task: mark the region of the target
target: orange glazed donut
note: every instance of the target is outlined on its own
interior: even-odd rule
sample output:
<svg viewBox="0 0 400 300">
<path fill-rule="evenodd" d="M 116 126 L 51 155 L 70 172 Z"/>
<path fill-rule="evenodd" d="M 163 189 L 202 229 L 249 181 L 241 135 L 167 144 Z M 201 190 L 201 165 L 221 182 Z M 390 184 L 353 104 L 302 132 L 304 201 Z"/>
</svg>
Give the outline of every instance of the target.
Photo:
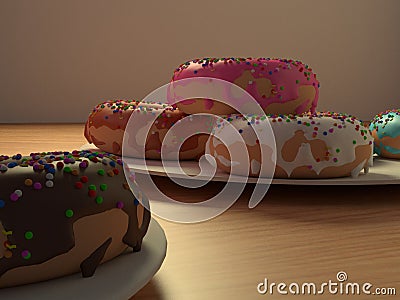
<svg viewBox="0 0 400 300">
<path fill-rule="evenodd" d="M 212 135 L 208 143 L 206 152 L 212 155 L 215 159 L 218 167 L 228 173 L 235 169 L 235 175 L 268 177 L 264 174 L 260 174 L 261 164 L 273 165 L 271 154 L 273 149 L 268 145 L 260 144 L 255 132 L 260 134 L 267 126 L 266 122 L 269 121 L 275 137 L 276 149 L 276 165 L 274 177 L 279 178 L 330 178 L 350 176 L 357 177 L 363 168 L 366 173 L 372 164 L 373 146 L 373 139 L 369 130 L 355 118 L 351 116 L 333 113 L 324 113 L 312 114 L 308 113 L 299 115 L 270 115 L 262 117 L 255 115 L 232 115 L 223 119 L 230 123 L 219 120 L 212 134 L 223 137 L 222 141 Z M 226 129 L 229 123 L 242 135 L 242 141 L 233 142 L 233 138 L 228 134 Z M 244 142 L 249 156 L 237 155 Z M 235 155 L 243 160 L 231 161 L 230 157 Z M 265 158 L 261 158 L 260 146 L 263 147 L 263 152 L 267 154 Z"/>
<path fill-rule="evenodd" d="M 252 95 L 266 113 L 277 114 L 298 114 L 311 111 L 314 112 L 317 105 L 319 92 L 319 82 L 309 66 L 299 61 L 284 59 L 256 58 L 205 58 L 189 61 L 179 66 L 175 71 L 172 79 L 172 83 L 179 87 L 179 82 L 175 82 L 181 79 L 201 77 L 209 77 L 221 79 L 238 85 Z M 178 103 L 177 106 L 180 110 L 188 114 L 201 112 L 222 115 L 236 113 L 235 109 L 223 103 L 207 99 L 188 99 Z M 238 101 L 230 90 L 223 91 L 232 102 Z M 246 103 L 234 103 L 241 107 L 241 113 L 252 113 L 244 111 Z"/>
<path fill-rule="evenodd" d="M 119 100 L 103 102 L 96 106 L 88 118 L 85 128 L 85 136 L 89 143 L 93 143 L 97 147 L 103 151 L 121 155 L 123 138 L 129 118 L 135 118 L 135 127 L 129 129 L 129 133 L 133 135 L 129 137 L 127 151 L 124 155 L 143 158 L 143 145 L 137 144 L 133 136 L 138 135 L 146 134 L 143 130 L 149 122 L 153 122 L 147 134 L 145 148 L 145 158 L 150 159 L 161 159 L 161 148 L 167 149 L 165 159 L 176 159 L 175 152 L 168 152 L 168 149 L 173 148 L 173 145 L 167 145 L 163 138 L 175 123 L 182 122 L 187 125 L 186 128 L 194 127 L 191 123 L 191 118 L 184 118 L 188 116 L 178 109 L 163 103 Z M 204 154 L 205 146 L 208 136 L 207 134 L 196 134 L 186 139 L 183 143 L 179 150 L 179 159 L 186 160 L 197 159 Z M 199 126 L 206 128 L 208 133 L 211 132 L 212 127 L 210 122 L 204 118 L 204 126 Z M 171 143 L 181 142 L 180 137 L 182 132 L 174 130 L 175 139 Z"/>
</svg>

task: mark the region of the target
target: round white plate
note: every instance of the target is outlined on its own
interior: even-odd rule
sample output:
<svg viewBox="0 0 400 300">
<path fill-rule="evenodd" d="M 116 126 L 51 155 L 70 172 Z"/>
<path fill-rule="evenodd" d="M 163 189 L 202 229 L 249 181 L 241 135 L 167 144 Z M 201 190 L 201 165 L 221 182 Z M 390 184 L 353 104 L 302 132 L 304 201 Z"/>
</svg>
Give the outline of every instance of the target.
<svg viewBox="0 0 400 300">
<path fill-rule="evenodd" d="M 400 184 L 400 160 L 385 159 L 375 156 L 374 158 L 373 167 L 371 167 L 368 174 L 361 173 L 357 178 L 349 177 L 326 179 L 273 179 L 271 184 L 306 185 L 373 185 Z M 162 161 L 158 160 L 146 160 L 145 165 L 141 159 L 129 158 L 128 167 L 134 170 L 136 173 L 143 174 L 147 172 L 152 175 L 167 176 L 174 178 L 187 178 L 187 175 L 192 176 L 196 176 L 195 180 L 207 180 L 207 177 L 198 176 L 200 169 L 197 161 L 180 161 L 181 170 L 170 162 L 164 160 L 164 166 Z M 225 182 L 229 180 L 232 182 L 243 182 L 243 177 L 239 176 L 231 176 L 223 171 L 217 170 L 211 181 L 221 181 Z M 268 183 L 268 179 L 249 177 L 247 182 L 252 183 Z M 81 147 L 81 150 L 100 150 L 92 144 L 86 144 Z M 204 167 L 212 169 L 212 166 L 205 161 Z M 207 174 L 210 172 L 203 172 Z"/>
<path fill-rule="evenodd" d="M 147 284 L 159 269 L 166 255 L 167 241 L 163 230 L 159 224 L 153 219 L 151 219 L 148 232 L 144 238 L 141 251 L 134 253 L 125 253 L 114 259 L 99 266 L 96 271 L 93 277 L 87 278 L 82 278 L 80 274 L 76 274 L 60 278 L 38 283 L 16 287 L 0 289 L 0 299 L 25 300 L 30 299 L 53 300 L 70 300 L 74 299 L 97 300 L 126 300 L 131 297 Z"/>
</svg>

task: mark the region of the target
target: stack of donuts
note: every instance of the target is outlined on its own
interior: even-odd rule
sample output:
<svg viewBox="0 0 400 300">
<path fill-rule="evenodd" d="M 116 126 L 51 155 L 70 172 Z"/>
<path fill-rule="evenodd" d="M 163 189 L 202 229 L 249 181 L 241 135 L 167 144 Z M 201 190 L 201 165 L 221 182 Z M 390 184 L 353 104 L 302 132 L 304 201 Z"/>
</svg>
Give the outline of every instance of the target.
<svg viewBox="0 0 400 300">
<path fill-rule="evenodd" d="M 144 152 L 135 151 L 136 143 L 129 142 L 129 149 L 133 149 L 130 156 L 152 159 L 161 159 L 161 149 L 172 149 L 171 145 L 163 145 L 166 132 L 178 122 L 189 122 L 191 114 L 206 113 L 217 117 L 204 121 L 202 134 L 197 134 L 186 140 L 179 150 L 179 159 L 197 159 L 205 153 L 211 155 L 219 169 L 236 175 L 269 177 L 272 173 L 275 178 L 331 178 L 349 176 L 358 176 L 363 169 L 366 173 L 372 164 L 373 148 L 373 138 L 369 129 L 353 116 L 331 112 L 316 112 L 320 84 L 310 66 L 296 60 L 261 58 L 204 58 L 185 62 L 175 69 L 171 83 L 176 84 L 185 79 L 193 79 L 206 77 L 220 79 L 240 87 L 252 96 L 262 109 L 263 115 L 247 109 L 247 103 L 236 103 L 235 95 L 227 94 L 228 103 L 221 103 L 218 99 L 196 98 L 189 98 L 176 103 L 166 104 L 119 100 L 102 103 L 95 107 L 86 124 L 85 135 L 87 139 L 101 149 L 120 155 L 124 131 L 129 117 L 142 119 L 138 124 L 146 124 L 149 115 L 156 112 L 159 116 L 147 134 Z M 257 137 L 269 127 L 274 135 L 276 148 L 270 146 L 273 141 L 261 142 Z M 229 135 L 233 127 L 242 137 L 238 142 Z M 181 132 L 177 130 L 173 135 L 179 140 Z M 167 150 L 167 158 L 178 158 L 176 154 L 169 156 Z M 138 128 L 134 130 L 139 136 L 142 132 Z M 208 129 L 210 134 L 204 134 L 204 128 Z M 247 150 L 247 155 L 243 155 L 243 149 Z M 276 158 L 272 155 L 275 149 Z"/>
<path fill-rule="evenodd" d="M 330 178 L 346 176 L 357 176 L 363 168 L 366 172 L 372 162 L 372 135 L 355 117 L 331 112 L 316 113 L 320 84 L 311 68 L 299 61 L 283 59 L 255 58 L 226 58 L 217 59 L 194 60 L 184 64 L 175 70 L 173 80 L 200 76 L 217 78 L 237 84 L 251 94 L 267 115 L 263 116 L 251 113 L 241 114 L 224 105 L 216 105 L 215 112 L 222 117 L 216 125 L 207 145 L 207 153 L 213 156 L 219 168 L 236 175 L 267 176 L 271 173 L 271 167 L 261 169 L 262 165 L 273 166 L 271 154 L 271 141 L 263 142 L 258 139 L 259 134 L 267 129 L 269 122 L 275 137 L 276 149 L 276 167 L 273 175 L 278 178 Z M 214 103 L 206 99 L 192 99 L 177 106 L 185 112 L 203 112 L 214 109 Z M 241 140 L 233 139 L 231 131 L 232 125 L 242 136 Z M 246 146 L 248 157 L 241 155 L 243 142 Z"/>
</svg>

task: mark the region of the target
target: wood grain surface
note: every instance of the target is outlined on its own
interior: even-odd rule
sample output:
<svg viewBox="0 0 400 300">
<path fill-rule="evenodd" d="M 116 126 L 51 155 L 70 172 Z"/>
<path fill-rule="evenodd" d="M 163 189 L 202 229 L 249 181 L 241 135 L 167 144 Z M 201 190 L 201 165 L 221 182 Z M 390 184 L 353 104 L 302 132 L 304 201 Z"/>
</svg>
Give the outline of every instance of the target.
<svg viewBox="0 0 400 300">
<path fill-rule="evenodd" d="M 255 185 L 248 185 L 240 198 L 227 212 L 216 218 L 203 223 L 183 225 L 156 218 L 165 230 L 168 242 L 167 256 L 161 269 L 149 283 L 131 299 L 325 299 L 398 299 L 400 292 L 400 185 L 382 186 L 272 186 L 259 206 L 250 210 L 246 204 Z M 27 125 L 0 125 L 0 154 L 8 154 L 77 149 L 85 142 L 82 124 Z M 267 277 L 269 283 L 295 283 L 314 282 L 317 286 L 330 280 L 337 282 L 336 276 L 339 271 L 347 272 L 349 282 L 361 283 L 369 282 L 373 284 L 372 292 L 378 287 L 396 287 L 397 296 L 358 295 L 354 296 L 337 294 L 332 296 L 326 288 L 323 295 L 280 295 L 275 289 L 272 295 L 268 292 L 262 295 L 257 292 L 257 285 Z M 167 178 L 153 177 L 158 186 L 168 194 L 180 201 L 201 201 L 216 193 L 223 187 L 223 183 L 211 183 L 197 192 L 174 186 Z"/>
</svg>

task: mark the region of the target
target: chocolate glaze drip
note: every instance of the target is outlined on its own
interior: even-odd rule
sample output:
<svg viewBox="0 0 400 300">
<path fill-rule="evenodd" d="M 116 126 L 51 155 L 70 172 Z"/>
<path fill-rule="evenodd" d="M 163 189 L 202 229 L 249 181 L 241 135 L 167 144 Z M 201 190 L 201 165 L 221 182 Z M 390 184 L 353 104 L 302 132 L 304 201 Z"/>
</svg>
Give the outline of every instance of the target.
<svg viewBox="0 0 400 300">
<path fill-rule="evenodd" d="M 108 248 L 112 241 L 112 238 L 110 237 L 98 248 L 88 257 L 82 262 L 80 266 L 82 275 L 82 277 L 90 277 L 94 274 L 96 269 L 100 263 L 104 256 Z"/>
<path fill-rule="evenodd" d="M 146 209 L 144 211 L 143 222 L 137 233 L 138 221 L 139 220 L 133 218 L 129 220 L 128 229 L 123 239 L 123 242 L 131 247 L 132 247 L 133 252 L 135 252 L 140 251 L 142 242 L 142 238 L 146 233 L 150 222 L 151 216 L 150 212 Z M 130 212 L 131 214 L 134 213 L 136 214 L 136 210 L 135 212 Z M 146 201 L 147 197 L 146 199 L 142 199 L 142 201 Z"/>
</svg>

